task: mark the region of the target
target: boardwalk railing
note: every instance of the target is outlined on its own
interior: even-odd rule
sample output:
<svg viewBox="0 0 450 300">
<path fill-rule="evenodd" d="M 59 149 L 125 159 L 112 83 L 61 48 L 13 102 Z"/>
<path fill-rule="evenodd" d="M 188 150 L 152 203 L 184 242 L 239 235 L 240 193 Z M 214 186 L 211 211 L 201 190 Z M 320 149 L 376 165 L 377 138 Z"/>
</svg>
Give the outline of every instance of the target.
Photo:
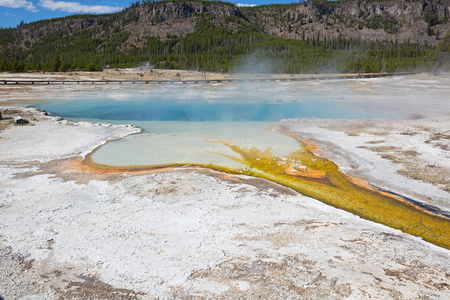
<svg viewBox="0 0 450 300">
<path fill-rule="evenodd" d="M 394 76 L 401 76 L 415 74 L 405 72 L 403 73 L 376 73 L 360 74 L 338 75 L 318 75 L 307 77 L 298 77 L 268 78 L 234 78 L 191 80 L 102 80 L 97 80 L 93 79 L 89 80 L 66 80 L 18 79 L 0 79 L 0 85 L 45 85 L 68 84 L 148 84 L 152 83 L 163 84 L 170 84 L 179 83 L 186 84 L 211 83 L 234 82 L 265 82 L 269 81 L 273 82 L 280 81 L 300 81 L 323 80 L 353 79 L 362 78 L 372 78 Z"/>
</svg>

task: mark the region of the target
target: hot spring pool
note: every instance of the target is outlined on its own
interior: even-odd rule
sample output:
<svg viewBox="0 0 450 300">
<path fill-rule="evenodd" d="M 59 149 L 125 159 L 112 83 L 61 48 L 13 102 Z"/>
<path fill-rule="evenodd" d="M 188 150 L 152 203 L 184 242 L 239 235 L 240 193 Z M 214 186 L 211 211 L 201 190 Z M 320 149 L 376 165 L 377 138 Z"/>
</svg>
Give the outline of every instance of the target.
<svg viewBox="0 0 450 300">
<path fill-rule="evenodd" d="M 270 148 L 274 155 L 281 156 L 291 153 L 300 147 L 298 141 L 290 137 L 268 130 L 282 119 L 299 118 L 341 118 L 345 119 L 391 117 L 391 112 L 366 108 L 345 98 L 339 92 L 333 95 L 318 88 L 316 92 L 307 91 L 290 84 L 282 84 L 277 88 L 271 85 L 256 83 L 243 89 L 236 86 L 232 89 L 229 85 L 219 86 L 195 86 L 191 87 L 165 86 L 138 87 L 132 91 L 128 86 L 114 93 L 110 92 L 98 95 L 86 93 L 67 99 L 50 100 L 35 106 L 72 121 L 106 122 L 124 124 L 132 124 L 143 129 L 141 134 L 108 143 L 93 154 L 92 159 L 99 164 L 119 166 L 142 165 L 192 164 L 212 164 L 235 168 L 243 167 L 228 157 L 233 154 L 229 148 L 218 142 L 225 141 L 247 147 L 256 147 L 261 150 Z"/>
<path fill-rule="evenodd" d="M 226 157 L 231 154 L 228 148 L 216 141 L 227 141 L 248 147 L 252 145 L 262 150 L 270 146 L 276 155 L 290 154 L 299 145 L 295 139 L 267 130 L 274 124 L 278 123 L 281 119 L 300 118 L 321 118 L 344 119 L 369 118 L 401 118 L 427 113 L 433 114 L 440 113 L 443 104 L 448 105 L 448 101 L 443 101 L 450 91 L 450 83 L 448 77 L 431 77 L 424 74 L 406 77 L 396 77 L 350 80 L 333 80 L 298 82 L 272 82 L 236 84 L 219 84 L 120 86 L 89 87 L 89 89 L 65 94 L 59 99 L 49 99 L 34 106 L 73 121 L 88 120 L 86 121 L 132 124 L 143 129 L 141 134 L 109 143 L 99 149 L 91 158 L 99 164 L 118 166 L 180 164 L 186 163 L 199 164 L 216 164 L 229 167 L 239 167 L 235 162 Z M 425 85 L 431 89 L 423 89 Z"/>
<path fill-rule="evenodd" d="M 73 121 L 86 121 L 132 124 L 143 129 L 142 133 L 107 143 L 90 156 L 89 160 L 97 166 L 126 170 L 144 166 L 148 169 L 152 167 L 194 164 L 232 173 L 238 173 L 266 179 L 292 188 L 305 195 L 351 212 L 360 216 L 421 237 L 428 241 L 450 249 L 450 222 L 387 195 L 356 185 L 343 174 L 333 162 L 316 156 L 295 138 L 276 132 L 273 127 L 282 119 L 293 118 L 331 118 L 338 119 L 407 117 L 412 114 L 438 114 L 448 110 L 449 79 L 433 80 L 414 77 L 406 79 L 388 78 L 364 80 L 313 82 L 300 85 L 296 83 L 260 83 L 242 87 L 230 85 L 162 86 L 121 87 L 105 88 L 79 93 L 72 93 L 70 98 L 52 99 L 34 106 Z M 420 84 L 435 87 L 430 90 L 422 89 Z"/>
</svg>

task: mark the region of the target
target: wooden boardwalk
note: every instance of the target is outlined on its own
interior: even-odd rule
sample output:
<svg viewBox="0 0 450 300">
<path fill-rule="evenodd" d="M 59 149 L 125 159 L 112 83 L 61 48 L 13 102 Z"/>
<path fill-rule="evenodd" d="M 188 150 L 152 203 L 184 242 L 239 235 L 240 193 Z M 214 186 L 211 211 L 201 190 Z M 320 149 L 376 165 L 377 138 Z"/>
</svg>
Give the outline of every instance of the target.
<svg viewBox="0 0 450 300">
<path fill-rule="evenodd" d="M 193 80 L 97 80 L 93 79 L 89 80 L 63 80 L 21 79 L 0 79 L 0 86 L 9 85 L 46 85 L 69 84 L 156 84 L 176 84 L 174 83 L 187 84 L 214 83 L 248 82 L 291 82 L 300 81 L 323 80 L 355 79 L 360 78 L 372 78 L 394 76 L 401 76 L 415 74 L 413 73 L 402 72 L 404 73 L 374 73 L 360 74 L 338 75 L 317 75 L 306 77 L 298 77 L 268 78 L 233 78 Z"/>
</svg>

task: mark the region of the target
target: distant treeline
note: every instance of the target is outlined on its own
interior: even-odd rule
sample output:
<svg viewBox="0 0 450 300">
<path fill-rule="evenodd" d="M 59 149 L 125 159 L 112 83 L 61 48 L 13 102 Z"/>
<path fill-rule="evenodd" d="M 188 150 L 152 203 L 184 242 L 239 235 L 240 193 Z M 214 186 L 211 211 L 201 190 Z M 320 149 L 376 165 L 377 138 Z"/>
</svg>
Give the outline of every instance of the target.
<svg viewBox="0 0 450 300">
<path fill-rule="evenodd" d="M 382 72 L 418 71 L 445 69 L 450 70 L 448 61 L 450 33 L 436 46 L 432 47 L 425 44 L 372 41 L 357 39 L 346 39 L 341 37 L 320 39 L 319 36 L 311 39 L 297 40 L 271 36 L 244 22 L 240 18 L 233 16 L 227 17 L 227 22 L 235 22 L 238 26 L 233 31 L 231 26 L 217 26 L 207 18 L 202 16 L 196 23 L 194 32 L 180 36 L 168 34 L 164 37 L 146 36 L 141 41 L 124 47 L 130 34 L 110 27 L 105 30 L 91 29 L 82 30 L 70 35 L 61 31 L 55 31 L 32 45 L 26 41 L 23 47 L 5 47 L 13 35 L 13 29 L 0 29 L 0 71 L 9 71 L 20 72 L 32 70 L 41 71 L 89 70 L 93 71 L 100 70 L 108 66 L 112 68 L 137 66 L 147 62 L 159 68 L 228 71 L 268 73 Z"/>
<path fill-rule="evenodd" d="M 178 69 L 186 69 L 217 70 L 222 69 L 226 71 L 237 69 L 242 72 L 297 73 L 332 72 L 393 72 L 413 70 L 426 70 L 440 67 L 436 56 L 437 48 L 430 47 L 426 44 L 369 41 L 358 39 L 346 39 L 340 37 L 322 40 L 318 36 L 313 39 L 297 40 L 271 36 L 248 27 L 243 26 L 236 32 L 224 27 L 218 28 L 212 23 L 204 20 L 197 23 L 194 33 L 183 36 L 167 36 L 164 42 L 154 37 L 147 37 L 146 47 L 131 49 L 129 53 L 132 57 L 139 57 L 138 61 L 147 60 L 159 67 Z"/>
</svg>

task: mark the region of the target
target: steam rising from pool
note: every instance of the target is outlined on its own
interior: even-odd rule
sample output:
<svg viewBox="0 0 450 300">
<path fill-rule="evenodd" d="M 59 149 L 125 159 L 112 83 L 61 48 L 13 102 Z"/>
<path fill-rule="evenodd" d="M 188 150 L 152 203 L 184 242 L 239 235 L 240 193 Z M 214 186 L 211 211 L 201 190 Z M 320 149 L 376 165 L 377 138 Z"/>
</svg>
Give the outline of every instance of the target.
<svg viewBox="0 0 450 300">
<path fill-rule="evenodd" d="M 449 77 L 435 79 L 410 77 L 406 79 L 390 78 L 339 82 L 321 81 L 304 84 L 293 82 L 270 84 L 228 85 L 197 85 L 193 86 L 177 85 L 116 88 L 108 91 L 102 90 L 73 99 L 47 103 L 39 106 L 51 112 L 73 120 L 85 120 L 118 123 L 131 123 L 142 128 L 143 133 L 108 143 L 86 158 L 87 162 L 101 170 L 113 167 L 117 170 L 126 170 L 152 167 L 196 164 L 223 171 L 263 178 L 290 187 L 304 195 L 309 196 L 366 218 L 421 237 L 437 245 L 450 249 L 450 222 L 386 195 L 378 193 L 355 184 L 344 175 L 333 162 L 317 156 L 295 138 L 275 132 L 272 127 L 282 118 L 366 118 L 407 116 L 413 114 L 440 115 L 449 113 Z M 435 86 L 431 89 L 422 88 Z"/>
<path fill-rule="evenodd" d="M 299 144 L 295 139 L 268 130 L 274 123 L 278 123 L 281 119 L 296 118 L 363 118 L 386 116 L 385 113 L 368 111 L 357 107 L 349 107 L 343 99 L 329 99 L 317 88 L 318 92 L 298 93 L 293 92 L 294 86 L 281 84 L 277 87 L 260 84 L 248 85 L 184 86 L 170 85 L 164 86 L 140 87 L 134 91 L 124 90 L 119 93 L 110 92 L 100 97 L 85 95 L 81 98 L 47 103 L 39 107 L 67 119 L 100 122 L 131 123 L 143 129 L 142 134 L 109 143 L 98 150 L 91 158 L 97 163 L 117 166 L 146 165 L 195 164 L 206 165 L 210 164 L 239 169 L 243 166 L 226 156 L 233 155 L 231 149 L 216 141 L 227 141 L 251 148 L 255 147 L 261 150 L 271 148 L 277 156 L 287 155 L 298 149 Z"/>
<path fill-rule="evenodd" d="M 387 118 L 445 114 L 449 112 L 450 78 L 443 76 L 416 75 L 418 76 L 349 80 L 328 80 L 297 82 L 258 82 L 219 84 L 200 84 L 136 85 L 100 87 L 83 92 L 71 93 L 71 99 L 58 99 L 36 106 L 73 121 L 86 120 L 97 122 L 131 123 L 144 129 L 143 134 L 109 143 L 96 152 L 92 159 L 102 164 L 125 165 L 146 165 L 176 163 L 216 163 L 236 167 L 236 163 L 221 154 L 229 154 L 227 147 L 210 141 L 221 140 L 262 148 L 289 149 L 279 155 L 287 153 L 299 144 L 294 139 L 266 130 L 274 123 L 278 123 L 281 119 L 298 118 Z"/>
</svg>

